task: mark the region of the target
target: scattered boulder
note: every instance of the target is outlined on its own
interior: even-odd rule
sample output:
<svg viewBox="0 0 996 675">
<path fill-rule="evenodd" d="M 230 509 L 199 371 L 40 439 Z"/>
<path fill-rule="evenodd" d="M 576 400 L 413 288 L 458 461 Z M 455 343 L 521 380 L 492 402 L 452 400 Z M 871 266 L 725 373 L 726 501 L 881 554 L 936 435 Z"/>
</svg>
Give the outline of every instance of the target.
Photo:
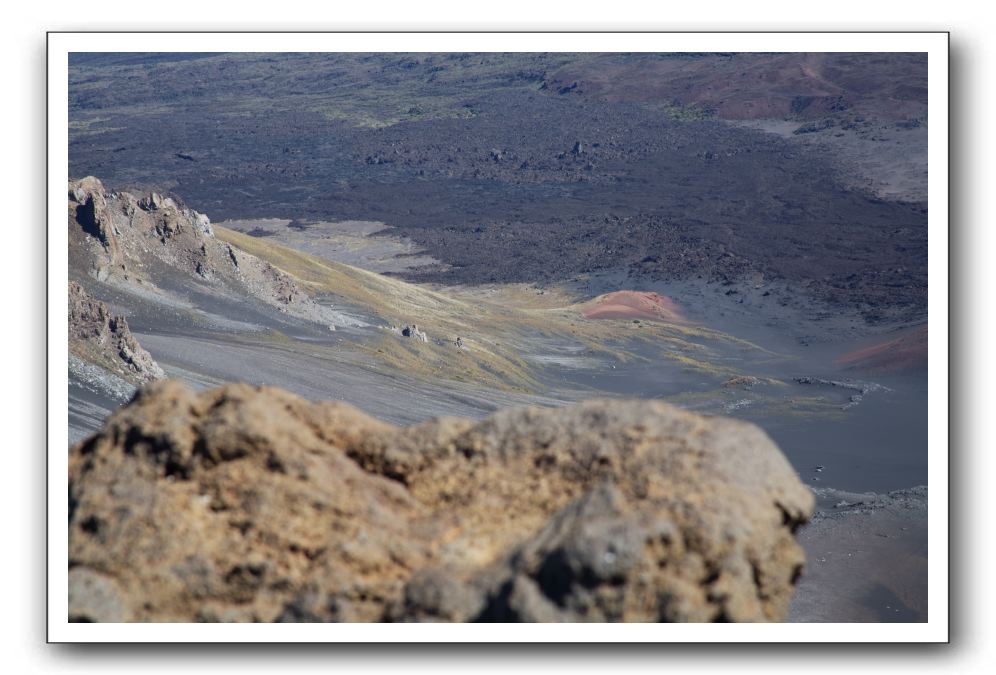
<svg viewBox="0 0 996 675">
<path fill-rule="evenodd" d="M 152 211 L 160 209 L 164 204 L 165 200 L 161 194 L 152 191 L 151 193 L 137 202 L 140 209 L 147 211 Z"/>
<path fill-rule="evenodd" d="M 239 384 L 196 393 L 179 383 L 167 380 L 142 389 L 131 403 L 113 414 L 100 432 L 70 450 L 69 580 L 72 619 L 95 621 L 783 621 L 805 559 L 793 532 L 812 515 L 813 496 L 761 429 L 746 422 L 702 416 L 655 401 L 594 401 L 559 409 L 509 409 L 481 422 L 445 417 L 402 429 L 380 422 L 341 402 L 309 402 L 280 389 Z"/>
<path fill-rule="evenodd" d="M 208 217 L 204 214 L 194 211 L 192 211 L 193 222 L 202 234 L 208 237 L 213 237 L 215 236 L 213 228 Z"/>
<path fill-rule="evenodd" d="M 811 121 L 804 124 L 795 129 L 792 133 L 798 135 L 820 132 L 834 127 L 836 123 L 832 118 L 824 118 L 823 120 Z"/>
<path fill-rule="evenodd" d="M 426 333 L 420 330 L 416 324 L 406 325 L 401 332 L 402 336 L 415 339 L 428 344 L 428 338 Z"/>
<path fill-rule="evenodd" d="M 758 377 L 746 375 L 741 375 L 730 378 L 723 383 L 724 388 L 731 389 L 737 389 L 750 390 L 757 385 L 762 383 L 762 380 Z"/>
<path fill-rule="evenodd" d="M 99 366 L 133 384 L 139 385 L 164 378 L 165 373 L 152 357 L 138 342 L 132 334 L 124 317 L 111 314 L 106 304 L 93 298 L 78 283 L 70 281 L 68 296 L 69 326 L 69 351 L 85 361 Z"/>
</svg>

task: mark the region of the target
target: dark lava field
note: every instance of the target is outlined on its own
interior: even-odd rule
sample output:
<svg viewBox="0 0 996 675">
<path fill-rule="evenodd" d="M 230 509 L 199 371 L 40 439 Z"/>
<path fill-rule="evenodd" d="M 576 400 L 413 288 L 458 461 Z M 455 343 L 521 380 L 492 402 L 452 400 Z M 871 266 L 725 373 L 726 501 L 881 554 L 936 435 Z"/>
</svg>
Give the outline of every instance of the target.
<svg viewBox="0 0 996 675">
<path fill-rule="evenodd" d="M 926 143 L 926 58 L 915 54 L 77 54 L 70 62 L 70 176 L 97 175 L 111 188 L 155 188 L 175 194 L 214 220 L 283 217 L 301 229 L 316 221 L 359 219 L 385 222 L 385 234 L 411 239 L 442 264 L 409 268 L 405 279 L 450 284 L 575 281 L 595 272 L 625 273 L 638 282 L 702 280 L 739 288 L 777 281 L 791 288 L 799 305 L 814 301 L 859 315 L 870 324 L 925 320 L 926 314 L 927 213 L 924 166 L 922 198 L 898 202 L 875 192 L 890 176 L 858 165 L 858 158 L 887 151 L 902 156 Z M 776 121 L 792 131 L 778 135 L 749 126 L 758 121 Z"/>
</svg>

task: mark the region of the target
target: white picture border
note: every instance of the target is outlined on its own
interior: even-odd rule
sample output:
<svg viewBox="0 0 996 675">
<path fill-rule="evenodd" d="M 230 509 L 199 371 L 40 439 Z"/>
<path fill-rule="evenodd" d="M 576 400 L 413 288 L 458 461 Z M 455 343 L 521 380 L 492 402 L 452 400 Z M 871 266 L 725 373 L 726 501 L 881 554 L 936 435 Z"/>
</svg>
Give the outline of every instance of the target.
<svg viewBox="0 0 996 675">
<path fill-rule="evenodd" d="M 455 642 L 894 642 L 946 642 L 948 638 L 948 210 L 948 34 L 941 32 L 919 33 L 776 33 L 754 32 L 706 33 L 546 33 L 476 32 L 458 33 L 49 33 L 48 38 L 48 503 L 48 641 L 53 642 L 383 642 L 410 643 Z M 68 320 L 65 300 L 68 263 L 68 234 L 61 213 L 65 205 L 68 164 L 68 54 L 72 52 L 487 52 L 711 52 L 926 52 L 928 56 L 929 231 L 928 290 L 930 341 L 928 412 L 928 476 L 929 496 L 928 622 L 900 624 L 269 624 L 89 624 L 68 622 L 68 504 L 65 487 L 68 470 L 67 369 Z"/>
</svg>

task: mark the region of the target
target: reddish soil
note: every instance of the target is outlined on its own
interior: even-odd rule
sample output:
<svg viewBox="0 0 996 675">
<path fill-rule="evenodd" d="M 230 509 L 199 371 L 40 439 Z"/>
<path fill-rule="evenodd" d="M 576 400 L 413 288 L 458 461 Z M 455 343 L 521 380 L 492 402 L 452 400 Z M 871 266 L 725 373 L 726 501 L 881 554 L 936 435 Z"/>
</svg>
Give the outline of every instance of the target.
<svg viewBox="0 0 996 675">
<path fill-rule="evenodd" d="M 546 79 L 546 88 L 608 101 L 652 101 L 702 107 L 725 119 L 753 119 L 793 117 L 797 119 L 813 119 L 852 107 L 892 121 L 926 114 L 926 79 L 925 56 L 920 54 L 811 53 L 807 54 L 748 54 L 703 56 L 696 58 L 664 58 L 654 55 L 614 62 L 600 59 L 565 66 Z"/>
<path fill-rule="evenodd" d="M 860 350 L 845 354 L 835 359 L 834 363 L 848 369 L 879 373 L 890 373 L 925 368 L 927 364 L 928 332 L 927 324 L 895 338 Z"/>
<path fill-rule="evenodd" d="M 586 319 L 641 319 L 679 323 L 689 323 L 673 300 L 667 297 L 651 292 L 627 291 L 619 291 L 600 296 L 593 301 L 582 313 Z"/>
</svg>

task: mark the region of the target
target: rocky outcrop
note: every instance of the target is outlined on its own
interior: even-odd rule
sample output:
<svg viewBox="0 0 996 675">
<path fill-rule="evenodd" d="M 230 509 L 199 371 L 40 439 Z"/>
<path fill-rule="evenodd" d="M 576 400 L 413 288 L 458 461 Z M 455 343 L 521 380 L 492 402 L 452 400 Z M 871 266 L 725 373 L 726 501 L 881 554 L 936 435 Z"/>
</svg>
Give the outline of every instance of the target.
<svg viewBox="0 0 996 675">
<path fill-rule="evenodd" d="M 101 432 L 70 450 L 70 618 L 75 620 L 160 621 L 782 621 L 805 560 L 793 533 L 812 513 L 813 497 L 766 435 L 748 422 L 704 417 L 657 402 L 595 401 L 560 409 L 510 409 L 481 422 L 442 417 L 404 430 L 379 422 L 340 402 L 311 403 L 279 389 L 232 385 L 198 393 L 169 380 L 141 390 L 132 403 L 112 415 Z"/>
<path fill-rule="evenodd" d="M 208 217 L 184 205 L 179 198 L 152 192 L 140 197 L 127 192 L 108 192 L 96 177 L 69 181 L 70 277 L 90 276 L 102 282 L 133 288 L 138 285 L 146 295 L 162 278 L 177 279 L 177 274 L 191 278 L 207 291 L 237 297 L 250 297 L 290 315 L 325 324 L 332 323 L 329 309 L 315 302 L 294 278 L 270 264 L 215 238 L 213 228 Z"/>
<path fill-rule="evenodd" d="M 133 336 L 124 317 L 111 314 L 106 304 L 90 297 L 78 283 L 70 281 L 68 289 L 69 333 L 69 351 L 86 362 L 97 365 L 131 383 L 139 385 L 166 377 L 163 370 Z"/>
<path fill-rule="evenodd" d="M 103 186 L 99 180 L 93 177 L 87 177 L 77 181 L 71 181 L 69 185 L 69 206 L 70 218 L 88 235 L 94 238 L 102 248 L 101 252 L 107 263 L 118 266 L 123 265 L 123 256 L 117 239 L 112 216 L 109 210 Z"/>
</svg>

